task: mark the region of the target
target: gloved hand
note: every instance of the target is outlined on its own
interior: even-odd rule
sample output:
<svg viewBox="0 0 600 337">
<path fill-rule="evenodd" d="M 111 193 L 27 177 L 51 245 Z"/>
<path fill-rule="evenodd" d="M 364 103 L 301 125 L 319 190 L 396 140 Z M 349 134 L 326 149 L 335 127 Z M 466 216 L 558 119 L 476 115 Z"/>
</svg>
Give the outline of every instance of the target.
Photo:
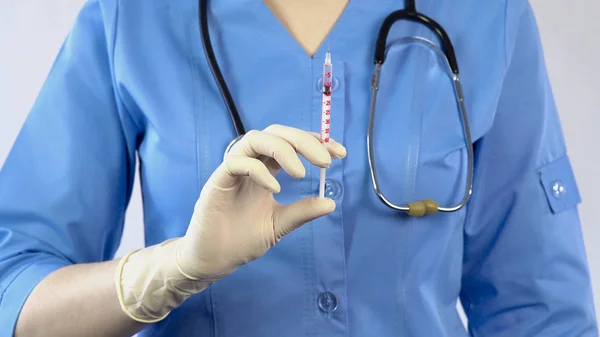
<svg viewBox="0 0 600 337">
<path fill-rule="evenodd" d="M 289 205 L 281 205 L 274 200 L 273 193 L 279 192 L 281 188 L 274 176 L 282 169 L 294 178 L 303 178 L 306 172 L 297 154 L 299 154 L 318 167 L 329 167 L 332 158 L 343 158 L 346 154 L 346 148 L 332 140 L 324 145 L 319 142 L 318 135 L 286 126 L 274 125 L 262 131 L 250 131 L 234 146 L 223 162 L 215 171 L 202 189 L 185 237 L 168 240 L 159 245 L 132 252 L 121 260 L 116 273 L 116 285 L 122 309 L 134 320 L 149 323 L 161 320 L 190 296 L 203 290 L 213 282 L 230 274 L 241 266 L 262 256 L 284 236 L 311 220 L 330 213 L 335 209 L 335 202 L 329 199 L 306 198 Z"/>
</svg>

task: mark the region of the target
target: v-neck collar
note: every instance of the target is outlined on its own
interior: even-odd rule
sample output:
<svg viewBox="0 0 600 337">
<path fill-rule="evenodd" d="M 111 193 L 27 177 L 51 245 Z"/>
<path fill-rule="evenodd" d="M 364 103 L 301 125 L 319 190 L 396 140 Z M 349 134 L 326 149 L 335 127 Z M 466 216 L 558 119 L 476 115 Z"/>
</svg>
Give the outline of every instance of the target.
<svg viewBox="0 0 600 337">
<path fill-rule="evenodd" d="M 358 29 L 356 28 L 348 27 L 348 23 L 353 21 L 349 18 L 353 16 L 354 7 L 357 0 L 349 0 L 341 14 L 334 24 L 327 37 L 321 42 L 314 55 L 309 55 L 306 51 L 286 27 L 264 1 L 260 0 L 252 0 L 251 3 L 254 4 L 254 9 L 259 16 L 265 21 L 265 26 L 269 27 L 269 33 L 277 35 L 277 37 L 286 48 L 293 48 L 295 53 L 301 53 L 308 59 L 312 59 L 324 56 L 328 46 L 328 37 L 330 40 L 330 48 L 333 49 L 336 43 L 336 36 L 345 33 L 347 29 Z"/>
</svg>

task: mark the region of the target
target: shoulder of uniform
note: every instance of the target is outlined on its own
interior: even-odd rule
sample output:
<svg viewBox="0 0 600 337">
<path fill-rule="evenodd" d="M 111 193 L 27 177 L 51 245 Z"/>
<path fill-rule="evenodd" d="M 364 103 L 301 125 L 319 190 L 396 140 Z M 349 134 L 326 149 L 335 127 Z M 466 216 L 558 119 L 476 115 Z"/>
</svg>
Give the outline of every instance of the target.
<svg viewBox="0 0 600 337">
<path fill-rule="evenodd" d="M 520 23 L 524 12 L 530 7 L 528 0 L 505 0 L 505 50 L 507 63 L 509 60 L 517 33 L 520 27 Z"/>
</svg>

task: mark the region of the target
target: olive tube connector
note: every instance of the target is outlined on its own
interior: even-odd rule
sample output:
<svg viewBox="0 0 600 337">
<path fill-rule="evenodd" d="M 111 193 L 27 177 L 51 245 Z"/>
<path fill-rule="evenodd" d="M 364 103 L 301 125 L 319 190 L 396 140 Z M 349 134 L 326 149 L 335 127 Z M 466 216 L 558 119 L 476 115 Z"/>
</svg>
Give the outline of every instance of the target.
<svg viewBox="0 0 600 337">
<path fill-rule="evenodd" d="M 419 217 L 428 214 L 436 214 L 439 209 L 439 204 L 435 201 L 431 199 L 425 199 L 422 201 L 416 201 L 408 204 L 409 208 L 408 215 L 411 216 L 415 216 Z"/>
</svg>

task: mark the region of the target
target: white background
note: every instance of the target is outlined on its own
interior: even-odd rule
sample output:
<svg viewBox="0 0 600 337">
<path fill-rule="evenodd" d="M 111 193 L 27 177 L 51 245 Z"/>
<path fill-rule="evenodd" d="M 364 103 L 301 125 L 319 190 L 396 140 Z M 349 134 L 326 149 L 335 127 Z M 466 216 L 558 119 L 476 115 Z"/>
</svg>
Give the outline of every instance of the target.
<svg viewBox="0 0 600 337">
<path fill-rule="evenodd" d="M 600 143 L 600 42 L 597 35 L 600 31 L 600 0 L 532 0 L 540 28 L 548 66 L 558 107 L 560 111 L 569 151 L 583 199 L 580 209 L 587 250 L 595 289 L 596 307 L 600 309 L 600 245 L 595 244 L 600 238 L 600 223 L 598 210 L 600 203 L 600 151 L 596 149 Z M 0 0 L 0 165 L 2 164 L 45 78 L 62 42 L 84 0 Z M 141 200 L 137 186 L 129 208 L 124 235 L 118 255 L 137 247 L 141 247 L 143 243 Z"/>
</svg>

